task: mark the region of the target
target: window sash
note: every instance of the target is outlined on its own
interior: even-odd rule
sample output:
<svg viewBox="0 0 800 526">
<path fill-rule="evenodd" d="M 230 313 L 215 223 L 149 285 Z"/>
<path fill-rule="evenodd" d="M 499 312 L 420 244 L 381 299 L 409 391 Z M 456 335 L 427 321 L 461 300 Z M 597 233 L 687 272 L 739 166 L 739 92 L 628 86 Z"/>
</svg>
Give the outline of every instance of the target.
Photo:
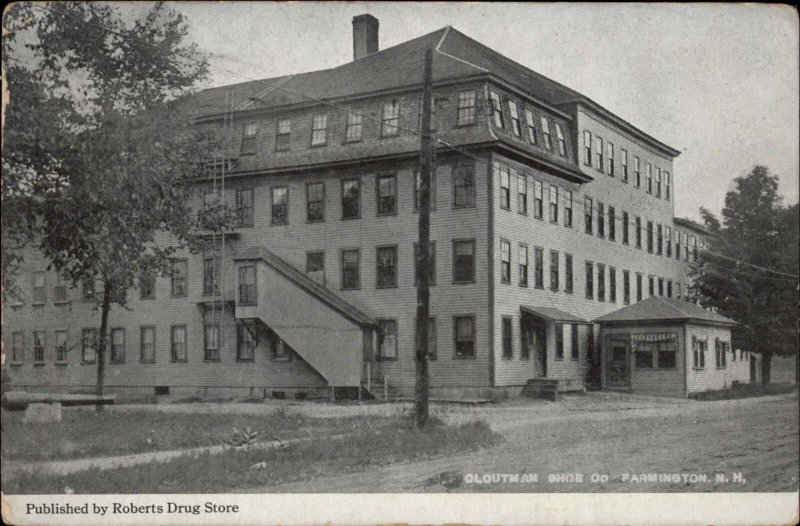
<svg viewBox="0 0 800 526">
<path fill-rule="evenodd" d="M 379 288 L 391 288 L 397 286 L 397 247 L 378 247 L 376 257 L 376 286 Z"/>
<path fill-rule="evenodd" d="M 357 250 L 344 250 L 342 253 L 342 289 L 347 290 L 360 288 L 360 252 Z"/>
<path fill-rule="evenodd" d="M 237 325 L 237 361 L 253 361 L 254 359 L 255 350 L 257 343 L 250 331 L 242 322 Z"/>
<path fill-rule="evenodd" d="M 384 104 L 383 103 L 382 112 L 381 135 L 384 137 L 397 135 L 399 132 L 399 101 L 392 101 Z"/>
<path fill-rule="evenodd" d="M 559 154 L 563 156 L 566 155 L 566 148 L 565 137 L 563 129 L 560 123 L 555 123 L 555 128 L 557 140 L 558 150 Z"/>
<path fill-rule="evenodd" d="M 55 332 L 55 344 L 56 362 L 60 362 L 62 363 L 67 361 L 68 341 L 68 331 L 59 330 Z"/>
<path fill-rule="evenodd" d="M 419 211 L 421 203 L 421 187 L 422 175 L 420 169 L 415 169 L 413 173 L 414 179 L 414 212 Z M 431 211 L 436 211 L 436 173 L 435 169 L 431 169 L 430 176 L 429 201 L 429 206 Z"/>
<path fill-rule="evenodd" d="M 528 130 L 529 140 L 531 144 L 536 145 L 538 144 L 537 132 L 535 118 L 533 111 L 529 109 L 526 109 L 526 122 Z"/>
<path fill-rule="evenodd" d="M 171 357 L 173 362 L 183 362 L 187 361 L 186 326 L 173 326 L 171 329 Z"/>
<path fill-rule="evenodd" d="M 82 334 L 82 363 L 94 363 L 96 360 L 96 346 L 98 329 L 83 329 Z"/>
<path fill-rule="evenodd" d="M 142 362 L 151 362 L 155 361 L 155 329 L 151 327 L 144 327 L 140 329 L 140 354 Z"/>
<path fill-rule="evenodd" d="M 257 301 L 256 279 L 255 266 L 249 265 L 247 266 L 239 267 L 239 302 L 242 304 L 255 304 Z"/>
<path fill-rule="evenodd" d="M 521 131 L 519 113 L 518 108 L 515 102 L 509 100 L 508 103 L 509 111 L 511 122 L 512 133 L 517 137 L 521 136 Z"/>
<path fill-rule="evenodd" d="M 378 355 L 379 359 L 388 359 L 393 360 L 398 358 L 397 331 L 397 324 L 396 320 L 379 320 L 378 349 Z"/>
<path fill-rule="evenodd" d="M 218 324 L 207 324 L 204 328 L 204 359 L 208 361 L 218 361 L 220 358 L 219 333 L 220 328 Z"/>
<path fill-rule="evenodd" d="M 307 195 L 307 221 L 311 222 L 320 221 L 324 221 L 325 217 L 325 186 L 323 182 L 317 183 L 309 183 L 306 185 Z"/>
<path fill-rule="evenodd" d="M 272 207 L 271 212 L 271 224 L 286 224 L 288 221 L 288 187 L 282 186 L 271 188 L 271 203 Z"/>
<path fill-rule="evenodd" d="M 559 252 L 555 251 L 550 251 L 550 287 L 552 291 L 558 291 L 560 286 L 559 281 Z"/>
<path fill-rule="evenodd" d="M 500 242 L 501 248 L 501 282 L 506 283 L 510 283 L 511 265 L 511 246 L 510 242 L 504 240 Z"/>
<path fill-rule="evenodd" d="M 454 319 L 454 326 L 455 356 L 459 358 L 471 358 L 475 356 L 475 319 L 471 316 L 456 316 Z"/>
<path fill-rule="evenodd" d="M 453 241 L 454 261 L 454 282 L 459 283 L 474 282 L 475 278 L 475 241 Z"/>
<path fill-rule="evenodd" d="M 572 293 L 574 289 L 573 288 L 573 256 L 569 254 L 565 254 L 565 292 Z"/>
<path fill-rule="evenodd" d="M 394 214 L 396 211 L 396 177 L 392 175 L 390 176 L 379 176 L 377 180 L 378 210 L 378 214 L 381 215 Z"/>
<path fill-rule="evenodd" d="M 111 334 L 111 352 L 110 361 L 113 363 L 124 363 L 125 357 L 125 330 L 120 328 L 121 329 L 112 329 Z"/>
<path fill-rule="evenodd" d="M 171 292 L 173 297 L 181 297 L 187 295 L 187 285 L 188 261 L 184 259 L 174 260 L 173 259 L 171 267 L 172 271 L 171 278 Z"/>
<path fill-rule="evenodd" d="M 360 180 L 354 179 L 342 181 L 342 219 L 351 219 L 360 217 Z"/>
<path fill-rule="evenodd" d="M 543 249 L 539 248 L 534 248 L 534 286 L 540 289 L 544 287 L 543 280 Z"/>
<path fill-rule="evenodd" d="M 553 147 L 550 127 L 550 122 L 548 118 L 542 115 L 541 120 L 541 125 L 544 143 L 545 148 L 551 151 Z"/>
<path fill-rule="evenodd" d="M 454 208 L 475 207 L 474 166 L 458 166 L 453 169 L 454 201 Z"/>
<path fill-rule="evenodd" d="M 519 284 L 522 286 L 528 286 L 528 245 L 520 243 L 518 246 L 518 264 Z"/>
<path fill-rule="evenodd" d="M 237 226 L 243 227 L 252 226 L 253 224 L 253 189 L 247 189 L 243 190 L 237 190 L 235 196 L 236 200 L 237 218 Z"/>
<path fill-rule="evenodd" d="M 355 113 L 348 113 L 346 123 L 345 139 L 348 143 L 362 140 L 362 115 Z"/>
<path fill-rule="evenodd" d="M 33 331 L 33 358 L 35 363 L 43 363 L 45 360 L 44 356 L 45 346 L 45 331 Z"/>
<path fill-rule="evenodd" d="M 492 111 L 493 120 L 496 127 L 503 129 L 504 127 L 504 122 L 501 103 L 499 95 L 495 91 L 490 91 L 490 104 Z"/>
<path fill-rule="evenodd" d="M 474 123 L 475 117 L 475 108 L 476 96 L 475 91 L 471 90 L 469 91 L 465 91 L 459 92 L 458 98 L 457 117 L 457 125 L 460 126 L 468 125 Z"/>
<path fill-rule="evenodd" d="M 328 118 L 327 114 L 319 114 L 312 117 L 312 133 L 311 146 L 325 145 L 327 141 L 327 128 Z"/>
<path fill-rule="evenodd" d="M 432 240 L 429 244 L 429 285 L 436 285 L 436 242 Z M 420 278 L 420 271 L 418 263 L 420 258 L 419 249 L 419 243 L 414 243 L 414 266 L 415 286 L 419 286 Z"/>
</svg>

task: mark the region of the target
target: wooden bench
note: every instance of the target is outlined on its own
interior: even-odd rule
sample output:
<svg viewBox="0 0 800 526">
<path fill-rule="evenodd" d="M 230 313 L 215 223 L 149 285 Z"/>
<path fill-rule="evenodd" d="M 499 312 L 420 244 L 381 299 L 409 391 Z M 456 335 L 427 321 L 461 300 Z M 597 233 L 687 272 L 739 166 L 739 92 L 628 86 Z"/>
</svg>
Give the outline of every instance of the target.
<svg viewBox="0 0 800 526">
<path fill-rule="evenodd" d="M 30 393 L 9 391 L 3 394 L 0 400 L 0 404 L 4 408 L 10 411 L 20 411 L 24 410 L 31 404 L 59 404 L 63 406 L 102 405 L 109 405 L 114 404 L 115 395 L 105 395 L 101 396 L 89 394 Z"/>
</svg>

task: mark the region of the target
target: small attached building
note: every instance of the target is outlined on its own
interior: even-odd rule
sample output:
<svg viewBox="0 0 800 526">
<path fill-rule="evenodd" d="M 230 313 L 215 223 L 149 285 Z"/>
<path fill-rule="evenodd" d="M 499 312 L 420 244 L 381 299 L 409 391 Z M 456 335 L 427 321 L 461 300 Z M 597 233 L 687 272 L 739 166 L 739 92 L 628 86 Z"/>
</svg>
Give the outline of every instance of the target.
<svg viewBox="0 0 800 526">
<path fill-rule="evenodd" d="M 595 319 L 601 327 L 601 380 L 603 389 L 626 390 L 646 394 L 670 396 L 687 396 L 691 393 L 730 387 L 733 382 L 746 383 L 750 380 L 749 358 L 743 351 L 733 352 L 731 345 L 731 328 L 735 321 L 682 300 L 654 295 L 647 299 Z"/>
</svg>

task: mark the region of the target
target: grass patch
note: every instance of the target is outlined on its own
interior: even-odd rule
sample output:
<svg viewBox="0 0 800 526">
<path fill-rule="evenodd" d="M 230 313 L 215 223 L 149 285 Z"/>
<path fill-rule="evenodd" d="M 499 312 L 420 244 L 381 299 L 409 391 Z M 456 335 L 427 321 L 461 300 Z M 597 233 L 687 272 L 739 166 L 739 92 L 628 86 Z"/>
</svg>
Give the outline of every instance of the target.
<svg viewBox="0 0 800 526">
<path fill-rule="evenodd" d="M 97 456 L 106 456 L 196 447 L 220 444 L 231 438 L 232 428 L 250 428 L 258 432 L 257 439 L 262 441 L 347 432 L 379 421 L 381 417 L 346 417 L 333 419 L 309 417 L 280 408 L 274 412 L 265 415 L 193 414 L 162 412 L 134 409 L 115 409 L 97 413 L 91 409 L 64 408 L 62 423 L 48 425 L 26 424 L 22 422 L 22 412 L 2 411 L 2 455 L 4 460 L 59 460 Z"/>
<path fill-rule="evenodd" d="M 765 385 L 757 384 L 737 384 L 728 389 L 714 390 L 689 394 L 690 398 L 701 401 L 727 400 L 783 394 L 795 391 L 798 387 L 794 384 L 782 383 Z"/>
<path fill-rule="evenodd" d="M 232 450 L 221 454 L 178 458 L 163 464 L 150 464 L 108 471 L 91 470 L 67 476 L 49 476 L 38 474 L 26 474 L 3 480 L 2 491 L 8 494 L 51 494 L 69 491 L 80 494 L 103 493 L 218 493 L 267 487 L 329 475 L 357 472 L 402 461 L 416 460 L 474 450 L 497 443 L 501 438 L 483 422 L 473 422 L 456 425 L 446 425 L 436 420 L 425 430 L 415 429 L 406 415 L 383 419 L 378 425 L 365 419 L 358 432 L 346 437 L 326 436 L 268 451 L 249 450 L 241 451 Z M 257 463 L 264 463 L 264 469 L 250 469 Z"/>
</svg>

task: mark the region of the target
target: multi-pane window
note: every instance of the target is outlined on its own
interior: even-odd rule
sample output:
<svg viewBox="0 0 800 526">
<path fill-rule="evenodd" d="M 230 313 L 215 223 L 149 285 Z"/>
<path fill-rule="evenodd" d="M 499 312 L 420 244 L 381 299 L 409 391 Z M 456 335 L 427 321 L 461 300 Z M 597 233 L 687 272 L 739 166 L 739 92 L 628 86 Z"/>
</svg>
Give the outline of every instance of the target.
<svg viewBox="0 0 800 526">
<path fill-rule="evenodd" d="M 513 101 L 508 100 L 508 104 L 509 112 L 511 123 L 511 129 L 513 134 L 518 137 L 521 136 L 521 128 L 520 123 L 519 112 L 517 104 Z"/>
<path fill-rule="evenodd" d="M 598 237 L 605 237 L 605 207 L 603 203 L 597 202 L 597 233 Z"/>
<path fill-rule="evenodd" d="M 543 249 L 538 247 L 534 249 L 534 286 L 540 289 L 544 287 L 543 272 Z"/>
<path fill-rule="evenodd" d="M 689 234 L 685 232 L 684 231 L 683 237 L 684 235 L 684 259 L 685 261 L 689 261 Z"/>
<path fill-rule="evenodd" d="M 564 202 L 564 225 L 567 227 L 572 227 L 573 221 L 573 209 L 572 204 L 573 196 L 572 191 L 565 190 L 564 195 L 565 195 Z"/>
<path fill-rule="evenodd" d="M 502 359 L 513 359 L 513 319 L 504 315 L 501 319 L 501 329 L 502 351 Z"/>
<path fill-rule="evenodd" d="M 437 336 L 436 317 L 430 317 L 428 327 L 428 360 L 437 360 Z M 415 326 L 415 341 L 417 346 L 419 343 L 419 335 L 416 330 L 416 323 Z"/>
<path fill-rule="evenodd" d="M 397 246 L 388 246 L 386 247 L 378 247 L 376 250 L 376 288 L 389 288 L 397 286 Z"/>
<path fill-rule="evenodd" d="M 60 274 L 56 273 L 54 291 L 54 297 L 53 299 L 54 303 L 63 303 L 68 301 L 67 293 L 67 288 L 66 284 Z"/>
<path fill-rule="evenodd" d="M 603 139 L 597 135 L 595 138 L 595 168 L 599 171 L 604 172 L 604 146 Z"/>
<path fill-rule="evenodd" d="M 588 235 L 593 233 L 593 202 L 591 198 L 585 196 L 585 231 Z"/>
<path fill-rule="evenodd" d="M 242 361 L 246 362 L 254 360 L 255 350 L 257 342 L 249 327 L 243 323 L 239 323 L 237 326 L 237 361 Z"/>
<path fill-rule="evenodd" d="M 592 136 L 591 131 L 585 130 L 583 136 L 584 134 L 584 164 L 588 166 L 592 166 Z"/>
<path fill-rule="evenodd" d="M 319 114 L 312 117 L 312 127 L 311 146 L 316 146 L 325 145 L 327 142 L 327 134 L 328 114 Z"/>
<path fill-rule="evenodd" d="M 288 223 L 288 187 L 284 186 L 271 188 L 271 223 L 275 225 Z"/>
<path fill-rule="evenodd" d="M 531 109 L 526 109 L 525 113 L 526 115 L 526 122 L 528 131 L 528 135 L 530 143 L 534 145 L 538 144 L 537 130 L 536 125 L 534 113 Z"/>
<path fill-rule="evenodd" d="M 220 291 L 219 283 L 220 265 L 221 261 L 219 257 L 215 256 L 215 257 L 204 258 L 203 263 L 203 295 L 207 296 L 218 295 Z"/>
<path fill-rule="evenodd" d="M 306 275 L 321 284 L 325 285 L 325 263 L 324 252 L 320 251 L 315 251 L 306 253 Z"/>
<path fill-rule="evenodd" d="M 608 174 L 613 177 L 615 174 L 615 170 L 614 147 L 613 143 L 609 142 L 608 141 L 606 150 L 607 158 L 607 164 Z"/>
<path fill-rule="evenodd" d="M 666 256 L 671 258 L 672 252 L 672 233 L 671 228 L 667 226 L 665 229 L 664 239 L 665 241 Z"/>
<path fill-rule="evenodd" d="M 642 228 L 641 217 L 637 216 L 635 220 L 636 245 L 636 248 L 642 249 Z"/>
<path fill-rule="evenodd" d="M 681 236 L 680 231 L 676 230 L 675 233 L 675 255 L 676 259 L 680 260 L 681 258 Z"/>
<path fill-rule="evenodd" d="M 453 242 L 454 263 L 453 268 L 453 281 L 457 283 L 475 282 L 475 240 L 457 240 Z"/>
<path fill-rule="evenodd" d="M 634 184 L 638 189 L 641 185 L 641 162 L 639 156 L 634 156 L 634 164 L 633 168 L 634 170 Z"/>
<path fill-rule="evenodd" d="M 672 297 L 673 295 L 673 284 L 672 280 L 667 280 L 666 285 L 666 289 L 667 297 Z"/>
<path fill-rule="evenodd" d="M 141 362 L 149 363 L 155 361 L 155 327 L 140 327 L 140 358 Z"/>
<path fill-rule="evenodd" d="M 82 332 L 82 363 L 94 363 L 96 360 L 96 350 L 98 330 L 94 328 L 84 328 Z"/>
<path fill-rule="evenodd" d="M 318 182 L 314 183 L 309 183 L 306 185 L 307 203 L 307 221 L 312 222 L 323 221 L 325 217 L 325 186 L 323 182 Z"/>
<path fill-rule="evenodd" d="M 155 291 L 156 277 L 154 273 L 143 270 L 140 274 L 139 279 L 139 285 L 140 299 L 155 299 Z"/>
<path fill-rule="evenodd" d="M 110 359 L 111 363 L 125 363 L 125 328 L 115 328 L 111 330 L 111 352 Z"/>
<path fill-rule="evenodd" d="M 475 207 L 475 202 L 474 165 L 460 165 L 453 167 L 454 201 L 453 208 Z"/>
<path fill-rule="evenodd" d="M 475 120 L 476 110 L 476 98 L 475 91 L 469 90 L 471 91 L 463 91 L 458 93 L 457 120 L 457 125 L 461 126 L 473 124 Z"/>
<path fill-rule="evenodd" d="M 276 151 L 284 151 L 290 149 L 291 135 L 291 119 L 278 119 L 277 124 L 276 140 L 275 147 Z"/>
<path fill-rule="evenodd" d="M 176 325 L 171 327 L 171 358 L 172 362 L 187 362 L 187 334 L 185 325 Z"/>
<path fill-rule="evenodd" d="M 171 261 L 171 295 L 174 297 L 182 297 L 187 295 L 187 287 L 188 261 L 185 259 L 175 259 Z"/>
<path fill-rule="evenodd" d="M 543 215 L 543 183 L 538 180 L 534 180 L 534 199 L 533 203 L 534 211 L 534 217 L 538 219 L 542 219 Z"/>
<path fill-rule="evenodd" d="M 219 324 L 206 324 L 204 328 L 204 360 L 209 361 L 219 361 L 220 357 L 219 338 Z"/>
<path fill-rule="evenodd" d="M 44 304 L 46 301 L 46 286 L 45 271 L 37 271 L 32 274 L 32 304 Z"/>
<path fill-rule="evenodd" d="M 550 250 L 550 289 L 556 293 L 559 289 L 559 251 Z"/>
<path fill-rule="evenodd" d="M 630 305 L 630 272 L 627 270 L 623 270 L 623 305 Z"/>
<path fill-rule="evenodd" d="M 565 324 L 557 323 L 554 326 L 556 339 L 555 344 L 555 360 L 563 360 L 564 356 L 564 336 Z"/>
<path fill-rule="evenodd" d="M 490 91 L 489 95 L 489 99 L 494 125 L 495 127 L 503 129 L 504 127 L 504 122 L 500 98 L 498 94 L 494 91 Z"/>
<path fill-rule="evenodd" d="M 662 185 L 662 174 L 661 169 L 662 168 L 658 167 L 656 168 L 655 193 L 656 197 L 660 198 L 661 197 Z"/>
<path fill-rule="evenodd" d="M 552 139 L 550 127 L 550 122 L 548 118 L 542 115 L 541 119 L 541 123 L 544 147 L 551 151 L 553 146 L 552 143 Z"/>
<path fill-rule="evenodd" d="M 500 185 L 500 207 L 503 209 L 510 210 L 510 176 L 508 167 L 495 162 L 494 168 L 497 173 L 499 173 Z"/>
<path fill-rule="evenodd" d="M 360 289 L 360 251 L 357 249 L 342 250 L 342 275 L 341 288 L 344 290 Z"/>
<path fill-rule="evenodd" d="M 518 264 L 519 286 L 528 286 L 528 245 L 520 243 L 518 247 Z"/>
<path fill-rule="evenodd" d="M 517 173 L 517 209 L 518 213 L 525 215 L 528 213 L 527 208 L 527 187 L 528 189 L 527 180 L 527 176 L 523 173 Z"/>
<path fill-rule="evenodd" d="M 453 318 L 454 322 L 454 337 L 455 347 L 454 352 L 456 358 L 475 358 L 475 317 L 470 315 L 465 316 L 456 316 Z"/>
<path fill-rule="evenodd" d="M 578 324 L 570 324 L 571 328 L 571 360 L 575 361 L 579 360 L 579 337 Z"/>
<path fill-rule="evenodd" d="M 345 141 L 350 142 L 360 141 L 362 138 L 362 114 L 349 112 L 346 118 Z"/>
<path fill-rule="evenodd" d="M 609 267 L 609 301 L 615 304 L 617 299 L 616 292 L 616 267 Z"/>
<path fill-rule="evenodd" d="M 257 288 L 255 266 L 251 265 L 247 265 L 239 268 L 238 274 L 239 282 L 239 304 L 257 304 Z"/>
<path fill-rule="evenodd" d="M 655 277 L 651 275 L 649 276 L 648 277 L 648 293 L 650 297 L 655 296 Z"/>
<path fill-rule="evenodd" d="M 637 273 L 636 276 L 636 285 L 637 291 L 636 298 L 637 302 L 642 300 L 643 298 L 643 276 L 641 273 Z"/>
<path fill-rule="evenodd" d="M 390 102 L 384 103 L 382 109 L 382 118 L 381 137 L 396 136 L 399 132 L 399 103 L 396 99 Z"/>
<path fill-rule="evenodd" d="M 377 211 L 378 215 L 388 215 L 395 214 L 397 210 L 396 205 L 397 184 L 395 175 L 384 175 L 377 177 Z"/>
<path fill-rule="evenodd" d="M 34 363 L 44 363 L 45 339 L 45 331 L 33 331 L 33 357 Z"/>
<path fill-rule="evenodd" d="M 505 240 L 500 240 L 501 256 L 501 261 L 500 265 L 501 275 L 501 283 L 510 283 L 511 271 L 511 245 L 509 241 Z"/>
<path fill-rule="evenodd" d="M 629 242 L 629 215 L 627 211 L 623 211 L 622 216 L 622 242 L 627 245 Z"/>
<path fill-rule="evenodd" d="M 558 187 L 550 184 L 549 191 L 549 216 L 550 222 L 554 223 L 558 223 L 559 209 L 559 194 Z"/>
<path fill-rule="evenodd" d="M 656 228 L 656 234 L 657 232 L 656 241 L 656 251 L 657 255 L 662 255 L 663 251 L 663 226 L 659 223 Z"/>
<path fill-rule="evenodd" d="M 562 125 L 559 123 L 555 123 L 555 127 L 558 151 L 560 155 L 565 156 L 566 154 L 566 144 L 564 131 Z"/>
<path fill-rule="evenodd" d="M 349 179 L 342 181 L 342 219 L 352 219 L 360 217 L 360 179 Z"/>
<path fill-rule="evenodd" d="M 57 363 L 63 363 L 67 362 L 68 340 L 68 331 L 64 330 L 56 330 L 55 333 L 55 349 L 56 359 L 55 357 Z"/>
<path fill-rule="evenodd" d="M 253 226 L 254 209 L 253 206 L 253 189 L 246 189 L 236 190 L 235 196 L 235 200 L 237 216 L 237 226 L 242 227 L 248 227 Z"/>
<path fill-rule="evenodd" d="M 608 210 L 608 239 L 612 241 L 616 241 L 616 220 L 615 207 L 609 205 Z"/>
<path fill-rule="evenodd" d="M 652 194 L 653 192 L 653 182 L 652 165 L 648 162 L 646 165 L 646 192 Z"/>
<path fill-rule="evenodd" d="M 12 363 L 20 363 L 24 362 L 24 333 L 21 331 L 17 331 L 12 334 L 12 348 L 11 359 Z"/>
<path fill-rule="evenodd" d="M 379 327 L 378 334 L 378 359 L 389 360 L 393 360 L 397 359 L 397 320 L 389 319 L 378 320 Z"/>
<path fill-rule="evenodd" d="M 573 293 L 573 256 L 570 254 L 565 254 L 565 291 L 569 293 Z"/>
<path fill-rule="evenodd" d="M 585 267 L 585 295 L 586 299 L 594 299 L 594 267 L 592 262 L 586 260 Z"/>
<path fill-rule="evenodd" d="M 693 367 L 696 369 L 705 369 L 705 355 L 707 348 L 707 340 L 703 339 L 699 339 L 695 336 L 692 337 L 693 358 L 694 363 Z"/>
<path fill-rule="evenodd" d="M 691 237 L 692 249 L 692 256 L 693 260 L 697 260 L 698 256 L 698 247 L 697 240 L 696 236 L 692 235 Z"/>
<path fill-rule="evenodd" d="M 421 204 L 421 195 L 422 175 L 420 169 L 414 169 L 414 210 L 419 212 Z M 431 170 L 430 173 L 429 200 L 429 207 L 431 211 L 436 210 L 436 174 L 435 170 Z"/>
<path fill-rule="evenodd" d="M 255 123 L 245 123 L 243 126 L 241 146 L 241 155 L 251 155 L 256 153 L 257 145 L 258 125 Z"/>
<path fill-rule="evenodd" d="M 621 172 L 622 178 L 622 182 L 627 183 L 629 179 L 628 166 L 628 153 L 626 149 L 621 149 L 620 155 L 620 159 L 622 174 Z"/>
<path fill-rule="evenodd" d="M 647 221 L 647 251 L 652 254 L 654 250 L 654 240 L 653 221 Z"/>
<path fill-rule="evenodd" d="M 429 244 L 429 285 L 436 285 L 436 242 L 432 240 Z M 420 272 L 421 270 L 418 264 L 420 258 L 419 247 L 419 243 L 414 243 L 414 266 L 415 286 L 418 286 L 420 281 Z"/>
<path fill-rule="evenodd" d="M 598 301 L 605 302 L 605 265 L 597 263 L 597 274 L 598 272 L 597 281 L 597 297 Z"/>
<path fill-rule="evenodd" d="M 670 174 L 667 170 L 664 173 L 664 195 L 666 200 L 670 200 L 671 195 L 670 188 Z"/>
</svg>

